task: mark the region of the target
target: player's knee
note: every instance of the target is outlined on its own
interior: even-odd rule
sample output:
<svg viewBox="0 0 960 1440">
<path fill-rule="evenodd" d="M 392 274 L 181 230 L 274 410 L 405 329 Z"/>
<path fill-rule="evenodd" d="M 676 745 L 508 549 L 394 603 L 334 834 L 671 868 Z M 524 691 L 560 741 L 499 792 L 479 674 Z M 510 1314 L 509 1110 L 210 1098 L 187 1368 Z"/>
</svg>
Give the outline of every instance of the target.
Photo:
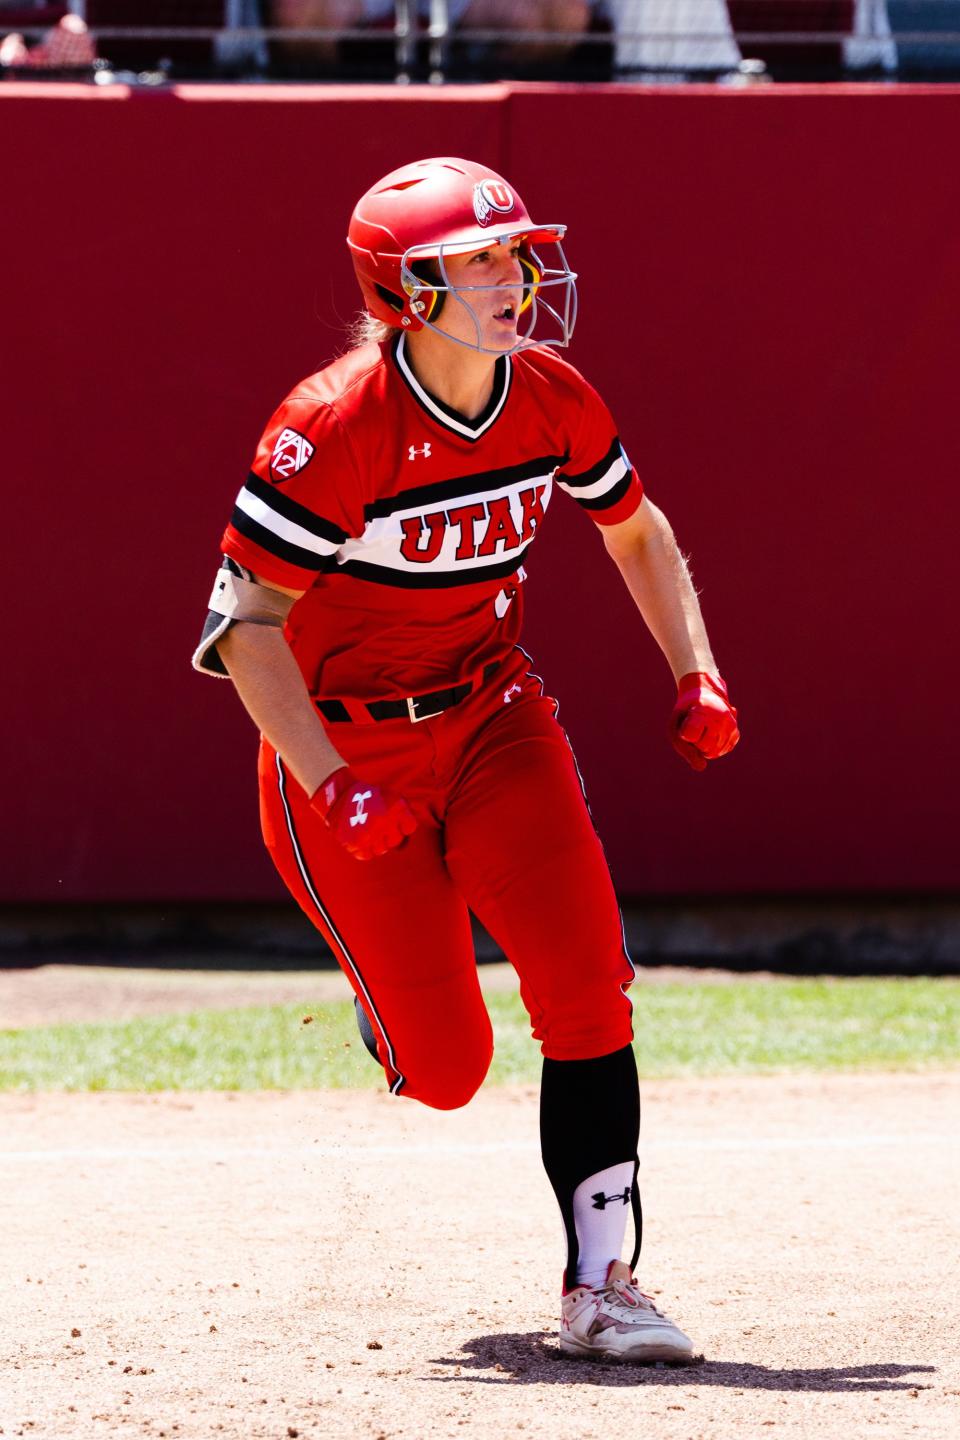
<svg viewBox="0 0 960 1440">
<path fill-rule="evenodd" d="M 434 1085 L 418 1088 L 415 1098 L 430 1108 L 443 1111 L 451 1111 L 466 1106 L 477 1092 L 484 1076 L 481 1076 L 468 1084 L 461 1081 L 434 1086 Z"/>
<path fill-rule="evenodd" d="M 396 1092 L 437 1110 L 452 1110 L 465 1106 L 479 1089 L 489 1068 L 493 1053 L 493 1030 L 479 992 L 469 987 L 451 985 L 442 993 L 421 994 L 417 1009 L 409 1009 L 393 1037 L 391 1059 L 393 1070 L 403 1078 Z"/>
<path fill-rule="evenodd" d="M 453 1063 L 442 1067 L 432 1066 L 429 1072 L 419 1076 L 417 1083 L 408 1090 L 412 1097 L 431 1108 L 442 1110 L 452 1110 L 464 1107 L 478 1091 L 488 1071 L 493 1055 L 492 1036 L 488 1045 L 477 1046 L 471 1053 L 461 1053 L 451 1058 Z"/>
</svg>

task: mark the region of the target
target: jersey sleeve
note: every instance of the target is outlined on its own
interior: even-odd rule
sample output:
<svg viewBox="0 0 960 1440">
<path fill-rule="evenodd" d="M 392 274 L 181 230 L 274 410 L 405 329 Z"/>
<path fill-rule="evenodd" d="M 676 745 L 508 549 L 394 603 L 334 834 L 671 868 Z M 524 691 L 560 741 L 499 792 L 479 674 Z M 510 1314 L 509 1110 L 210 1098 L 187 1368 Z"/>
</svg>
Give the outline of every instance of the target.
<svg viewBox="0 0 960 1440">
<path fill-rule="evenodd" d="M 600 525 L 614 525 L 628 518 L 637 510 L 643 497 L 642 484 L 623 447 L 610 412 L 595 390 L 580 376 L 583 389 L 579 428 L 574 435 L 569 456 L 557 473 L 556 482 Z"/>
<path fill-rule="evenodd" d="M 308 590 L 321 571 L 333 567 L 337 550 L 351 537 L 360 536 L 364 526 L 362 489 L 355 460 L 341 422 L 328 404 L 295 395 L 284 401 L 265 428 L 249 475 L 236 500 L 234 510 L 221 542 L 223 553 L 268 582 L 291 589 Z"/>
</svg>

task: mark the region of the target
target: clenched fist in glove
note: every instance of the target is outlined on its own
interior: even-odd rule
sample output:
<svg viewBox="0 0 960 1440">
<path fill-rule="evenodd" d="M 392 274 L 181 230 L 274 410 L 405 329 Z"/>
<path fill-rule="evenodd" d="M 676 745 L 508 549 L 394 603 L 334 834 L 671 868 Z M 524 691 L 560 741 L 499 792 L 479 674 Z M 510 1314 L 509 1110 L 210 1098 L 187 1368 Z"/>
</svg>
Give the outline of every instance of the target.
<svg viewBox="0 0 960 1440">
<path fill-rule="evenodd" d="M 684 675 L 678 682 L 678 695 L 670 720 L 670 736 L 675 749 L 695 770 L 703 771 L 709 761 L 729 753 L 739 741 L 740 733 L 737 724 L 737 711 L 729 702 L 726 685 L 721 677 L 699 672 Z"/>
<path fill-rule="evenodd" d="M 331 774 L 312 796 L 310 802 L 343 847 L 358 859 L 369 860 L 403 844 L 404 840 L 416 830 L 417 822 L 405 800 L 391 795 L 376 785 L 362 781 L 345 765 Z"/>
</svg>

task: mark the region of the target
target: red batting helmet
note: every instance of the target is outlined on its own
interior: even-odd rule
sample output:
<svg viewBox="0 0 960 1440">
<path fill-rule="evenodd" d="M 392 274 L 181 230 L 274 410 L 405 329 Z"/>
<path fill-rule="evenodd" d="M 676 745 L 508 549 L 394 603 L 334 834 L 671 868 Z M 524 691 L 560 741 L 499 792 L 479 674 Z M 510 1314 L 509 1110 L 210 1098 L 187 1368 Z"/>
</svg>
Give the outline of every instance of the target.
<svg viewBox="0 0 960 1440">
<path fill-rule="evenodd" d="M 417 331 L 437 318 L 446 293 L 462 294 L 472 287 L 452 287 L 444 265 L 444 256 L 468 254 L 498 243 L 517 242 L 526 283 L 521 311 L 530 311 L 528 329 L 515 348 L 530 344 L 538 307 L 546 310 L 560 326 L 560 336 L 544 342 L 564 347 L 570 341 L 576 316 L 576 276 L 568 267 L 560 243 L 567 227 L 560 225 L 536 226 L 516 191 L 495 170 L 468 160 L 445 157 L 416 161 L 386 175 L 359 200 L 351 217 L 347 242 L 368 313 L 392 326 Z M 543 243 L 556 243 L 562 268 L 546 268 L 533 247 Z M 538 293 L 548 286 L 564 286 L 562 305 L 551 305 Z"/>
</svg>

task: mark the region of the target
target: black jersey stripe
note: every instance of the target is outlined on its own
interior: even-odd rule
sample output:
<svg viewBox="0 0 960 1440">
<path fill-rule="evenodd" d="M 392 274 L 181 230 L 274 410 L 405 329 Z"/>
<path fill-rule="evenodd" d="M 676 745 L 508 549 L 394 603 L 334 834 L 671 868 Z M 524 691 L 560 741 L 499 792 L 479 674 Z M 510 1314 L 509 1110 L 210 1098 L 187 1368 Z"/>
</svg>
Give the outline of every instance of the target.
<svg viewBox="0 0 960 1440">
<path fill-rule="evenodd" d="M 290 564 L 306 570 L 319 571 L 329 567 L 331 557 L 326 557 L 281 538 L 235 506 L 231 516 L 230 523 L 233 529 L 273 556 Z"/>
<path fill-rule="evenodd" d="M 275 485 L 266 481 L 252 470 L 244 487 L 273 511 L 312 534 L 337 546 L 342 545 L 349 537 L 347 532 L 296 501 Z"/>
<path fill-rule="evenodd" d="M 573 488 L 585 488 L 601 480 L 613 462 L 624 457 L 620 440 L 617 435 L 603 458 L 586 471 L 571 475 L 561 473 L 557 478 L 560 484 Z"/>
<path fill-rule="evenodd" d="M 465 495 L 484 495 L 527 480 L 537 479 L 546 481 L 567 457 L 547 455 L 530 460 L 518 465 L 461 476 L 416 487 L 374 501 L 364 506 L 364 517 L 367 522 L 402 510 L 426 507 Z"/>
<path fill-rule="evenodd" d="M 396 369 L 407 389 L 418 405 L 434 423 L 472 444 L 482 437 L 506 404 L 512 380 L 512 366 L 507 356 L 501 356 L 495 361 L 493 389 L 489 401 L 477 417 L 467 417 L 437 398 L 419 384 L 411 369 L 402 332 L 391 346 L 391 355 Z"/>
<path fill-rule="evenodd" d="M 330 567 L 338 574 L 347 574 L 373 583 L 407 589 L 443 589 L 487 582 L 510 575 L 522 564 L 530 542 L 507 560 L 485 566 L 448 570 L 432 570 L 427 567 L 417 572 L 389 568 L 355 559 Z"/>
<path fill-rule="evenodd" d="M 601 511 L 612 507 L 625 497 L 629 491 L 633 480 L 633 469 L 628 469 L 626 473 L 616 485 L 605 493 L 592 499 L 573 497 L 581 507 L 590 511 Z"/>
</svg>

